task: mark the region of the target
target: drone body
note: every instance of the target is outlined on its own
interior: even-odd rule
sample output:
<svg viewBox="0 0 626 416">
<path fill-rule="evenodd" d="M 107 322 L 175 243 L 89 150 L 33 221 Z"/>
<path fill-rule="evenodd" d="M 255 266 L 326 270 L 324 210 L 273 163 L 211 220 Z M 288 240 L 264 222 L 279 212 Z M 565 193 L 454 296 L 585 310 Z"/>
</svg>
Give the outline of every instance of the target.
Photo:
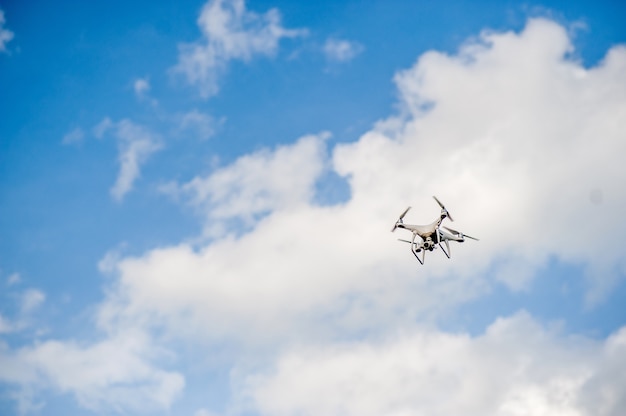
<svg viewBox="0 0 626 416">
<path fill-rule="evenodd" d="M 441 213 L 438 219 L 427 225 L 412 225 L 403 223 L 403 219 L 411 207 L 409 207 L 401 214 L 391 230 L 393 232 L 398 228 L 405 229 L 412 232 L 412 241 L 399 239 L 401 241 L 406 242 L 411 244 L 411 250 L 419 262 L 423 265 L 426 250 L 433 251 L 438 245 L 449 259 L 450 253 L 449 241 L 464 242 L 466 237 L 472 239 L 479 240 L 475 238 L 441 225 L 444 219 L 449 218 L 452 222 L 453 219 L 443 204 L 434 196 L 433 197 L 441 208 Z M 419 235 L 421 242 L 415 240 Z M 441 245 L 442 241 L 445 245 L 446 249 Z M 421 259 L 418 254 L 421 252 Z"/>
</svg>

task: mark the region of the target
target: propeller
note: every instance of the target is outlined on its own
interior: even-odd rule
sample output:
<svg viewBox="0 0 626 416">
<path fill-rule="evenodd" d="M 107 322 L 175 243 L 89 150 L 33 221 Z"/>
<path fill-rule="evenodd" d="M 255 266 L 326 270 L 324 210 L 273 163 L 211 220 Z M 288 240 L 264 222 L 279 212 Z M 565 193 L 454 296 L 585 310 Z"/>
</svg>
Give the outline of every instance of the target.
<svg viewBox="0 0 626 416">
<path fill-rule="evenodd" d="M 398 241 L 405 242 L 410 244 L 414 243 L 412 241 L 404 239 L 398 239 Z"/>
<path fill-rule="evenodd" d="M 412 241 L 404 239 L 398 239 L 398 241 L 405 242 L 411 244 L 415 244 L 416 250 L 418 252 L 422 251 L 423 246 L 423 242 L 422 244 L 415 243 Z"/>
<path fill-rule="evenodd" d="M 462 233 L 456 230 L 449 228 L 445 226 L 441 226 L 450 232 L 457 235 L 461 236 L 461 238 L 465 238 L 465 237 L 478 241 L 480 240 L 476 238 Z"/>
<path fill-rule="evenodd" d="M 452 217 L 448 211 L 442 203 L 438 200 L 436 196 L 432 196 L 441 208 L 443 212 L 444 210 L 448 218 L 452 221 L 454 221 Z"/>
<path fill-rule="evenodd" d="M 404 217 L 411 208 L 410 205 L 399 217 L 392 229 L 391 232 L 394 232 L 398 226 L 398 225 L 403 223 L 403 219 Z"/>
</svg>

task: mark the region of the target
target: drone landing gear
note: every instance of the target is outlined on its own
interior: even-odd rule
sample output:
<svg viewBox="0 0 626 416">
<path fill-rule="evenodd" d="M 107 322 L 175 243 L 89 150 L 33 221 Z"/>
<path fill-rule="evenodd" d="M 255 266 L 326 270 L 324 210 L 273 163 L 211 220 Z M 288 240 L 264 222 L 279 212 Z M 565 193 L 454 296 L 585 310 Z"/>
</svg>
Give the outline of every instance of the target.
<svg viewBox="0 0 626 416">
<path fill-rule="evenodd" d="M 447 250 L 442 246 L 441 242 L 439 242 L 439 246 L 444 253 L 447 257 L 448 258 L 450 258 L 450 251 L 449 244 L 447 240 L 444 240 L 444 241 L 446 245 Z"/>
<path fill-rule="evenodd" d="M 412 252 L 416 258 L 422 265 L 424 264 L 425 250 L 418 248 L 416 249 L 414 245 L 412 247 Z M 422 252 L 422 257 L 421 260 L 417 253 L 421 252 L 420 251 Z"/>
<path fill-rule="evenodd" d="M 416 234 L 413 234 L 413 236 L 411 244 L 411 250 L 414 255 L 419 262 L 423 265 L 424 263 L 425 254 L 425 250 L 422 243 L 421 247 L 417 245 L 415 241 Z M 418 255 L 418 254 L 421 250 L 422 254 L 421 258 Z"/>
</svg>

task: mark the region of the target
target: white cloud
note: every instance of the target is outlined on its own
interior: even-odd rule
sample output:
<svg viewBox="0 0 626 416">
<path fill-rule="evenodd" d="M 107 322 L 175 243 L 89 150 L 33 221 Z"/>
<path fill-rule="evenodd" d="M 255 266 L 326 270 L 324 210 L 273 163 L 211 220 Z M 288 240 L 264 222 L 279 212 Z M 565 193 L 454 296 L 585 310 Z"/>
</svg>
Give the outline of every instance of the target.
<svg viewBox="0 0 626 416">
<path fill-rule="evenodd" d="M 21 277 L 19 273 L 12 273 L 7 279 L 7 284 L 8 286 L 12 286 L 17 284 L 21 282 Z"/>
<path fill-rule="evenodd" d="M 144 78 L 140 78 L 135 80 L 133 86 L 135 93 L 138 98 L 143 98 L 146 93 L 150 91 L 150 84 L 148 79 Z"/>
<path fill-rule="evenodd" d="M 10 317 L 0 314 L 0 334 L 7 333 L 13 333 L 23 331 L 32 327 L 33 314 L 43 305 L 46 299 L 46 294 L 40 290 L 31 288 L 21 292 L 17 292 L 9 288 L 7 292 L 8 296 L 14 300 L 16 304 L 14 310 L 14 316 Z M 8 278 L 7 285 L 10 287 L 20 282 L 19 274 L 15 273 Z"/>
<path fill-rule="evenodd" d="M 302 137 L 294 145 L 280 146 L 273 151 L 262 150 L 250 155 L 246 155 L 236 160 L 232 165 L 218 169 L 207 177 L 197 177 L 188 183 L 181 186 L 181 191 L 190 197 L 191 202 L 208 214 L 209 220 L 236 218 L 251 220 L 256 215 L 287 209 L 310 202 L 313 195 L 313 185 L 324 168 L 325 150 L 325 140 L 329 137 L 327 133 Z"/>
<path fill-rule="evenodd" d="M 124 119 L 118 122 L 112 122 L 109 118 L 105 118 L 98 125 L 94 127 L 94 133 L 97 138 L 102 138 L 109 130 L 113 129 L 118 145 L 119 152 L 118 157 L 120 168 L 117 179 L 110 192 L 113 198 L 118 201 L 123 200 L 124 196 L 132 190 L 134 183 L 140 176 L 140 166 L 145 163 L 151 155 L 162 148 L 162 143 L 158 136 L 145 128 L 127 119 Z"/>
<path fill-rule="evenodd" d="M 62 140 L 62 144 L 65 145 L 72 145 L 82 143 L 83 140 L 85 135 L 84 136 L 84 131 L 80 128 L 78 127 L 65 134 Z"/>
<path fill-rule="evenodd" d="M 81 406 L 101 413 L 146 411 L 158 409 L 167 409 L 182 390 L 185 384 L 184 379 L 180 374 L 157 369 L 149 362 L 164 354 L 145 335 L 137 332 L 118 333 L 101 342 L 85 346 L 70 341 L 64 342 L 51 340 L 15 350 L 11 350 L 6 344 L 0 342 L 0 380 L 16 387 L 15 397 L 23 410 L 44 405 L 36 402 L 37 392 L 43 389 L 50 389 L 60 392 L 73 394 Z"/>
<path fill-rule="evenodd" d="M 604 342 L 579 337 L 567 336 L 542 328 L 523 312 L 510 318 L 496 320 L 483 335 L 474 338 L 464 334 L 451 334 L 429 329 L 419 329 L 374 342 L 359 342 L 295 348 L 281 356 L 267 372 L 243 376 L 239 383 L 242 394 L 261 415 L 277 415 L 310 414 L 321 415 L 485 415 L 504 416 L 525 415 L 618 416 L 626 404 L 626 377 L 623 372 L 614 370 L 626 359 L 626 328 L 621 329 Z"/>
<path fill-rule="evenodd" d="M 327 59 L 330 61 L 339 62 L 347 62 L 353 59 L 365 49 L 360 43 L 342 39 L 329 38 L 325 43 L 323 49 Z"/>
<path fill-rule="evenodd" d="M 217 414 L 208 410 L 204 409 L 198 409 L 194 414 L 194 416 L 218 416 Z"/>
<path fill-rule="evenodd" d="M 613 47 L 599 66 L 589 69 L 564 57 L 572 47 L 564 29 L 551 21 L 532 19 L 522 33 L 485 33 L 478 43 L 468 44 L 455 56 L 428 51 L 411 68 L 396 75 L 403 113 L 383 121 L 356 142 L 335 146 L 327 157 L 324 135 L 303 137 L 293 144 L 254 153 L 176 188 L 205 214 L 207 228 L 216 231 L 209 242 L 160 247 L 137 256 L 109 256 L 102 267 L 116 276 L 98 313 L 98 325 L 115 333 L 139 327 L 163 329 L 167 335 L 212 344 L 233 341 L 242 349 L 269 346 L 254 364 L 267 368 L 267 355 L 279 356 L 271 372 L 233 369 L 239 390 L 233 395 L 265 414 L 487 414 L 505 415 L 528 414 L 615 415 L 624 405 L 624 328 L 604 341 L 555 334 L 540 327 L 524 314 L 497 322 L 480 338 L 428 329 L 428 323 L 459 304 L 482 294 L 492 282 L 486 277 L 492 271 L 515 290 L 526 287 L 549 256 L 587 268 L 596 296 L 624 275 L 624 248 L 618 238 L 626 232 L 626 225 L 613 220 L 626 210 L 626 196 L 620 186 L 626 167 L 621 161 L 626 145 L 626 48 Z M 135 409 L 141 402 L 167 408 L 183 387 L 180 374 L 159 370 L 151 359 L 154 341 L 129 332 L 86 347 L 72 342 L 49 341 L 13 352 L 5 347 L 0 356 L 0 379 L 21 386 L 25 404 L 43 376 L 46 385 L 73 394 L 88 408 Z M 406 248 L 388 231 L 402 208 L 413 205 L 406 222 L 424 223 L 439 215 L 430 195 L 439 195 L 458 221 L 453 226 L 481 238 L 481 242 L 454 246 L 450 261 L 437 252 L 428 254 L 426 266 L 419 267 Z M 157 147 L 154 136 L 127 120 L 117 123 L 105 119 L 94 131 L 101 136 L 111 129 L 120 142 L 120 155 L 135 153 L 121 173 L 129 190 L 149 152 L 125 149 L 137 140 Z M 350 182 L 351 197 L 345 204 L 321 207 L 313 202 L 316 182 L 329 165 Z M 249 226 L 243 234 L 223 232 L 237 220 Z M 344 344 L 337 340 L 365 335 L 371 340 Z M 279 350 L 285 340 L 294 341 L 287 353 Z M 112 369 L 104 356 L 118 357 Z M 301 348 L 313 339 L 318 347 Z"/>
<path fill-rule="evenodd" d="M 119 159 L 120 165 L 120 171 L 115 184 L 111 190 L 112 196 L 118 201 L 123 199 L 124 195 L 132 189 L 134 181 L 140 176 L 140 165 L 144 163 L 151 154 L 161 149 L 162 146 L 154 136 L 142 127 L 135 124 L 127 120 L 122 120 L 118 126 L 118 135 L 120 151 Z"/>
<path fill-rule="evenodd" d="M 0 334 L 12 332 L 13 328 L 13 325 L 5 318 L 1 315 L 0 316 Z"/>
<path fill-rule="evenodd" d="M 230 234 L 224 226 L 234 219 L 252 224 L 265 212 L 280 211 L 288 218 L 289 224 L 270 216 L 266 225 L 270 234 L 244 236 L 239 240 L 228 237 L 215 244 L 210 250 L 197 253 L 188 245 L 166 248 L 145 259 L 115 259 L 107 262 L 109 272 L 119 273 L 121 289 L 101 310 L 101 323 L 106 327 L 124 325 L 143 314 L 155 302 L 160 305 L 158 314 L 164 313 L 163 322 L 176 322 L 183 317 L 177 313 L 185 309 L 186 323 L 180 327 L 183 332 L 188 330 L 206 336 L 236 335 L 247 327 L 250 334 L 271 329 L 275 321 L 281 328 L 284 317 L 276 317 L 276 306 L 290 304 L 294 311 L 311 308 L 310 295 L 319 300 L 325 294 L 323 287 L 336 285 L 333 272 L 323 279 L 317 278 L 319 257 L 340 255 L 332 244 L 328 244 L 329 253 L 319 251 L 320 235 L 310 232 L 312 227 L 327 228 L 324 209 L 311 211 L 308 205 L 313 196 L 313 185 L 324 168 L 326 133 L 318 136 L 305 136 L 291 146 L 281 146 L 272 151 L 262 151 L 239 159 L 231 165 L 218 170 L 208 177 L 199 177 L 180 187 L 178 191 L 189 197 L 192 203 L 203 209 L 207 216 L 207 227 L 219 235 Z M 285 261 L 308 247 L 308 237 L 313 242 L 312 251 L 317 255 L 299 259 L 301 269 L 292 277 L 293 262 Z M 309 223 L 297 223 L 303 214 L 311 217 Z M 151 281 L 149 293 L 144 293 L 146 278 Z M 128 293 L 137 294 L 141 300 L 131 295 L 131 304 L 126 304 Z M 307 235 L 305 240 L 295 234 L 300 230 Z M 290 283 L 286 284 L 284 273 L 289 273 Z M 333 263 L 328 260 L 326 267 L 331 268 Z M 214 319 L 219 313 L 225 318 Z"/>
<path fill-rule="evenodd" d="M 386 200 L 407 199 L 411 195 L 437 194 L 451 207 L 464 209 L 462 218 L 481 239 L 482 260 L 505 259 L 504 263 L 527 264 L 527 271 L 508 283 L 515 287 L 525 283 L 550 254 L 573 264 L 586 263 L 594 289 L 589 297 L 598 299 L 625 270 L 623 246 L 610 237 L 603 240 L 591 237 L 597 230 L 612 229 L 619 234 L 625 231 L 624 226 L 613 221 L 626 207 L 626 197 L 619 182 L 626 174 L 618 155 L 626 151 L 625 120 L 626 98 L 626 48 L 613 47 L 599 66 L 588 69 L 564 57 L 572 48 L 565 30 L 553 22 L 538 19 L 530 21 L 522 33 L 484 33 L 480 43 L 466 45 L 456 57 L 430 51 L 422 56 L 414 67 L 395 76 L 408 121 L 396 120 L 397 128 L 386 131 L 383 125 L 354 143 L 335 150 L 335 163 L 339 172 L 350 176 L 355 200 L 369 199 L 372 194 L 387 195 Z M 611 197 L 600 204 L 589 202 L 590 191 L 597 190 Z M 431 103 L 432 109 L 424 110 Z"/>
<path fill-rule="evenodd" d="M 39 290 L 35 289 L 29 289 L 22 294 L 21 305 L 21 310 L 24 315 L 31 312 L 38 308 L 45 300 L 46 297 L 44 293 Z"/>
<path fill-rule="evenodd" d="M 245 156 L 207 177 L 199 177 L 178 188 L 204 211 L 213 240 L 195 248 L 188 244 L 153 249 L 141 256 L 121 258 L 113 269 L 120 284 L 103 307 L 100 319 L 105 324 L 141 321 L 193 336 L 279 342 L 282 337 L 310 337 L 381 331 L 437 316 L 485 291 L 491 283 L 488 271 L 517 291 L 526 287 L 549 257 L 586 267 L 595 300 L 624 274 L 626 254 L 617 236 L 626 234 L 626 224 L 612 221 L 626 211 L 626 196 L 620 183 L 626 172 L 621 156 L 626 152 L 626 49 L 614 47 L 598 67 L 587 69 L 565 57 L 572 47 L 564 29 L 552 21 L 532 19 L 522 33 L 484 33 L 478 43 L 466 44 L 456 57 L 428 51 L 413 67 L 396 75 L 403 113 L 384 121 L 353 143 L 337 145 L 332 151 L 333 168 L 350 181 L 351 197 L 343 206 L 321 207 L 312 202 L 315 184 L 326 163 L 319 138 L 307 137 L 289 146 Z M 428 253 L 426 266 L 419 268 L 406 246 L 398 243 L 388 230 L 405 206 L 413 205 L 406 222 L 430 223 L 440 212 L 430 195 L 439 195 L 458 221 L 453 226 L 482 240 L 452 247 L 452 261 L 438 252 Z M 252 229 L 237 238 L 227 232 L 233 220 L 241 220 Z M 601 203 L 589 201 L 590 190 L 602 189 Z M 600 236 L 597 230 L 614 230 Z"/>
<path fill-rule="evenodd" d="M 4 27 L 5 21 L 4 11 L 0 9 L 0 52 L 7 52 L 6 44 L 12 40 L 14 36 L 14 33 Z"/>
<path fill-rule="evenodd" d="M 296 30 L 286 29 L 281 26 L 281 19 L 278 10 L 272 9 L 261 15 L 246 10 L 244 0 L 211 0 L 205 4 L 198 19 L 198 23 L 203 35 L 202 39 L 194 43 L 180 45 L 179 62 L 174 68 L 174 72 L 183 73 L 189 83 L 198 86 L 201 95 L 206 98 L 218 94 L 218 78 L 225 70 L 230 60 L 250 61 L 254 55 L 272 55 L 276 52 L 280 38 L 293 38 L 304 34 L 304 30 Z"/>
<path fill-rule="evenodd" d="M 217 122 L 209 115 L 195 109 L 180 116 L 179 129 L 180 132 L 190 132 L 200 140 L 205 140 L 211 137 L 215 134 L 215 130 Z"/>
<path fill-rule="evenodd" d="M 150 94 L 149 93 L 151 89 L 151 85 L 148 77 L 144 78 L 139 78 L 134 81 L 133 86 L 134 92 L 137 99 L 141 101 L 148 100 L 149 103 L 154 107 L 158 106 L 158 100 L 154 98 L 150 98 Z"/>
<path fill-rule="evenodd" d="M 107 131 L 114 127 L 115 124 L 112 121 L 109 117 L 105 117 L 104 119 L 93 128 L 93 132 L 96 138 L 101 139 L 103 138 Z"/>
</svg>

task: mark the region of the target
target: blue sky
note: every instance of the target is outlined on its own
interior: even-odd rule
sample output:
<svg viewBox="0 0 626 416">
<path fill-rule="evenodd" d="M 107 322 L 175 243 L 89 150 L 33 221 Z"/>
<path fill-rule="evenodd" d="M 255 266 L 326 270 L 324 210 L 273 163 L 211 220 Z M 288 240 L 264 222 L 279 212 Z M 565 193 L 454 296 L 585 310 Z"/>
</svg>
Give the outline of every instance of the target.
<svg viewBox="0 0 626 416">
<path fill-rule="evenodd" d="M 416 2 L 308 2 L 223 0 L 166 2 L 0 2 L 0 263 L 0 414 L 155 414 L 222 415 L 539 414 L 618 415 L 626 408 L 626 378 L 612 370 L 626 359 L 626 253 L 619 238 L 626 233 L 623 153 L 626 149 L 626 7 L 618 2 Z M 452 246 L 452 259 L 435 250 L 421 267 L 389 227 L 408 204 L 407 223 L 429 223 L 439 214 L 433 193 L 445 202 L 457 221 L 449 225 L 482 239 Z"/>
</svg>

